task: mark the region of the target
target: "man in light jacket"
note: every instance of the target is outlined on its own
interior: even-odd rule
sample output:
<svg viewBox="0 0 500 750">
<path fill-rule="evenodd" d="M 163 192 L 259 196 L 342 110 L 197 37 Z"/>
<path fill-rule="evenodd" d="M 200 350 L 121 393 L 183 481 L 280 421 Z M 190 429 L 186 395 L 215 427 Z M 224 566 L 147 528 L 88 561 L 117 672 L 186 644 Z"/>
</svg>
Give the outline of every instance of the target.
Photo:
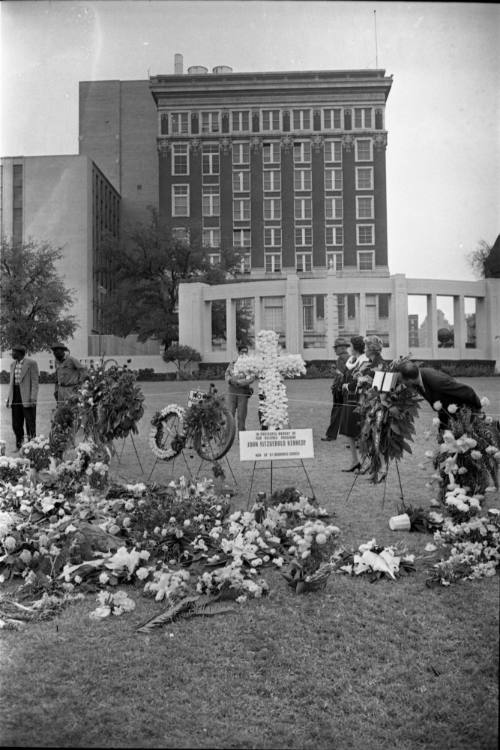
<svg viewBox="0 0 500 750">
<path fill-rule="evenodd" d="M 22 345 L 15 345 L 12 349 L 12 357 L 14 361 L 11 365 L 7 406 L 12 409 L 12 426 L 16 441 L 16 451 L 20 450 L 23 443 L 25 429 L 29 441 L 36 436 L 36 407 L 39 383 L 39 370 L 36 361 L 25 356 L 26 348 Z"/>
</svg>

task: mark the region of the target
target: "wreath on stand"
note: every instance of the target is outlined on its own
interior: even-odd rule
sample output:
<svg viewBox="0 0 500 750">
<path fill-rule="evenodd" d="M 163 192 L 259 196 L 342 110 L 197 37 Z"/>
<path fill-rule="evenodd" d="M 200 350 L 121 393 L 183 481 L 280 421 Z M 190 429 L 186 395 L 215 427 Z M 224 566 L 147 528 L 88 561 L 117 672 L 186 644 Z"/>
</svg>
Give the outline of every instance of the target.
<svg viewBox="0 0 500 750">
<path fill-rule="evenodd" d="M 368 458 L 369 464 L 367 470 L 373 483 L 380 483 L 386 476 L 390 460 L 400 461 L 404 452 L 412 453 L 411 443 L 415 432 L 415 419 L 418 413 L 421 397 L 411 388 L 397 380 L 390 391 L 384 392 L 372 387 L 372 382 L 368 383 L 361 391 L 359 404 L 357 410 L 361 416 L 360 452 L 365 462 Z M 402 360 L 398 360 L 390 364 L 386 371 L 395 373 Z"/>
<path fill-rule="evenodd" d="M 159 460 L 169 460 L 175 457 L 182 449 L 184 441 L 181 437 L 184 431 L 183 427 L 185 414 L 185 409 L 177 404 L 169 404 L 161 410 L 155 413 L 151 421 L 152 426 L 149 436 L 149 445 L 153 454 Z M 177 417 L 178 421 L 175 435 L 171 441 L 165 442 L 165 438 L 169 431 L 169 423 L 173 417 Z"/>
</svg>

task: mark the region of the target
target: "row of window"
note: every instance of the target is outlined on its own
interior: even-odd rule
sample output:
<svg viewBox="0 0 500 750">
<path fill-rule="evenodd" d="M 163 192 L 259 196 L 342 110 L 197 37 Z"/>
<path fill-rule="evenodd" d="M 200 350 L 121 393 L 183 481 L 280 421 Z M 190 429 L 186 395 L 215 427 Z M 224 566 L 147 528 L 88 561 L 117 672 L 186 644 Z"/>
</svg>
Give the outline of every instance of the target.
<svg viewBox="0 0 500 750">
<path fill-rule="evenodd" d="M 281 252 L 265 252 L 264 257 L 264 269 L 266 273 L 279 273 L 283 270 Z M 299 272 L 305 272 L 312 271 L 313 267 L 312 252 L 306 252 L 296 251 L 295 256 L 295 269 Z M 357 256 L 357 268 L 361 271 L 374 271 L 375 257 L 374 251 L 358 251 Z M 329 270 L 340 271 L 344 268 L 344 260 L 342 251 L 327 251 L 325 257 L 326 261 L 326 265 Z M 241 272 L 250 271 L 250 254 L 246 253 L 241 256 Z M 209 258 L 210 262 L 214 265 L 220 262 L 220 253 L 210 253 Z"/>
<path fill-rule="evenodd" d="M 324 186 L 326 191 L 342 190 L 343 186 L 343 176 L 342 169 L 330 168 L 324 169 Z M 312 171 L 309 169 L 294 169 L 294 191 L 312 191 Z M 232 180 L 233 193 L 250 193 L 250 170 L 243 171 L 233 171 Z M 278 170 L 267 170 L 263 172 L 263 187 L 265 192 L 281 192 L 281 172 Z"/>
<path fill-rule="evenodd" d="M 190 143 L 172 143 L 172 152 L 171 173 L 175 176 L 186 176 L 190 174 L 189 153 Z M 203 175 L 220 174 L 220 145 L 215 143 L 205 143 L 202 147 L 202 153 L 201 166 Z M 264 168 L 268 165 L 279 165 L 281 161 L 281 145 L 279 141 L 263 143 L 262 158 Z M 310 164 L 312 159 L 311 141 L 300 141 L 293 144 L 293 160 L 295 164 Z M 359 139 L 355 140 L 355 161 L 373 161 L 373 139 Z M 324 141 L 324 163 L 342 163 L 342 145 L 340 141 Z M 250 143 L 234 143 L 232 150 L 232 165 L 250 165 Z"/>
<path fill-rule="evenodd" d="M 202 216 L 207 217 L 220 217 L 220 198 L 217 186 L 205 186 L 202 197 Z M 374 219 L 374 196 L 356 196 L 356 220 Z M 280 198 L 263 198 L 263 215 L 265 220 L 282 220 L 282 202 Z M 233 200 L 233 221 L 240 222 L 249 222 L 251 215 L 251 206 L 249 198 L 238 198 Z M 343 219 L 343 197 L 326 197 L 324 202 L 326 219 Z M 312 219 L 312 198 L 294 198 L 294 218 L 300 220 Z M 173 206 L 177 209 L 185 210 L 185 203 L 174 202 Z M 173 216 L 187 216 L 182 213 L 174 213 Z"/>
<path fill-rule="evenodd" d="M 171 204 L 173 217 L 185 217 L 190 216 L 190 185 L 185 183 L 171 185 Z M 220 190 L 217 184 L 207 184 L 202 186 L 202 199 L 203 215 L 219 215 L 220 209 Z M 355 190 L 373 190 L 373 168 L 369 167 L 356 168 Z M 373 218 L 373 196 L 356 196 L 357 204 L 357 218 Z M 295 218 L 309 218 L 312 214 L 312 197 L 296 197 L 295 202 Z M 241 198 L 233 199 L 233 214 L 243 214 L 241 220 L 250 219 L 250 198 Z M 325 177 L 325 189 L 329 191 L 342 189 L 342 175 L 336 170 L 329 170 Z M 278 172 L 264 184 L 264 192 L 279 191 L 281 183 Z M 294 187 L 296 191 L 309 190 L 305 185 L 309 184 L 307 176 L 302 173 L 294 176 Z M 325 210 L 327 215 L 334 210 L 330 207 L 342 205 L 342 197 L 328 196 L 325 199 Z M 239 175 L 233 181 L 233 192 L 246 192 L 242 188 L 246 183 L 242 173 L 236 173 Z M 266 216 L 266 207 L 281 206 L 281 198 L 264 198 L 264 212 Z M 329 216 L 329 218 L 341 218 L 341 216 Z M 276 218 L 281 218 L 281 208 L 279 214 Z M 302 214 L 297 216 L 297 210 Z"/>
<path fill-rule="evenodd" d="M 313 231 L 311 226 L 303 226 L 294 228 L 295 247 L 313 247 Z M 343 226 L 325 226 L 325 242 L 327 247 L 334 246 L 342 247 L 344 241 Z M 264 227 L 264 247 L 282 248 L 282 227 Z M 356 226 L 357 232 L 357 245 L 374 245 L 375 240 L 374 225 L 370 224 L 361 224 Z M 216 227 L 203 228 L 202 240 L 204 247 L 219 248 L 221 243 L 220 228 Z M 233 229 L 233 246 L 237 248 L 251 248 L 251 233 L 249 229 Z M 179 229 L 173 233 L 179 239 L 187 240 L 187 231 Z"/>
<path fill-rule="evenodd" d="M 328 130 L 383 130 L 383 110 L 370 107 L 339 108 L 314 109 L 308 108 L 292 109 L 290 113 L 277 109 L 264 109 L 256 112 L 249 109 L 233 110 L 224 115 L 220 110 L 202 111 L 198 113 L 188 111 L 164 112 L 160 113 L 160 131 L 161 135 L 176 134 L 182 135 L 199 134 L 267 132 Z M 318 113 L 315 117 L 314 110 Z"/>
</svg>

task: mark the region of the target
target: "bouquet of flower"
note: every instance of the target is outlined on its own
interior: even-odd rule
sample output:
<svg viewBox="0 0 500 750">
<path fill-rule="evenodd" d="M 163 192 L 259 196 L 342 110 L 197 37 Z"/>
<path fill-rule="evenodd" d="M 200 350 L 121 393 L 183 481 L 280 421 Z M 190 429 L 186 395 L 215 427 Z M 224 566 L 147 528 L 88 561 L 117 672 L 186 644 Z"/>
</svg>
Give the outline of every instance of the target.
<svg viewBox="0 0 500 750">
<path fill-rule="evenodd" d="M 13 458 L 4 456 L 0 456 L 0 483 L 11 483 L 16 484 L 25 477 L 29 466 L 28 460 L 26 459 Z"/>
<path fill-rule="evenodd" d="M 444 431 L 443 435 L 438 437 L 439 443 L 435 451 L 426 453 L 427 457 L 432 459 L 435 468 L 439 470 L 440 486 L 440 498 L 443 502 L 447 491 L 457 486 L 467 487 L 469 492 L 481 495 L 492 480 L 496 485 L 498 466 L 500 459 L 500 437 L 487 418 L 472 413 L 470 409 L 464 406 L 458 408 L 452 404 L 447 408 L 451 415 L 448 429 Z M 434 417 L 433 424 L 439 426 L 439 417 Z M 441 407 L 441 403 L 435 402 L 434 408 Z"/>
<path fill-rule="evenodd" d="M 359 546 L 357 553 L 340 550 L 331 559 L 339 571 L 355 576 L 366 574 L 372 582 L 384 577 L 393 580 L 401 576 L 415 571 L 414 563 L 415 555 L 404 554 L 404 550 L 400 550 L 395 546 L 385 546 L 377 545 L 375 538 L 368 542 Z"/>
<path fill-rule="evenodd" d="M 38 471 L 49 468 L 51 456 L 51 452 L 49 439 L 42 436 L 33 438 L 28 442 L 23 445 L 21 452 L 24 458 L 29 459 L 32 468 Z"/>
<path fill-rule="evenodd" d="M 90 463 L 85 472 L 86 478 L 90 487 L 97 490 L 102 490 L 106 488 L 108 481 L 108 474 L 109 468 L 106 463 L 99 461 L 100 462 Z"/>
<path fill-rule="evenodd" d="M 85 436 L 91 436 L 97 442 L 109 442 L 115 439 L 127 437 L 131 432 L 138 434 L 137 424 L 144 412 L 143 402 L 144 397 L 140 389 L 136 384 L 136 375 L 126 368 L 114 366 L 107 369 L 102 365 L 91 371 L 79 390 L 79 400 L 78 407 L 81 421 Z"/>
</svg>

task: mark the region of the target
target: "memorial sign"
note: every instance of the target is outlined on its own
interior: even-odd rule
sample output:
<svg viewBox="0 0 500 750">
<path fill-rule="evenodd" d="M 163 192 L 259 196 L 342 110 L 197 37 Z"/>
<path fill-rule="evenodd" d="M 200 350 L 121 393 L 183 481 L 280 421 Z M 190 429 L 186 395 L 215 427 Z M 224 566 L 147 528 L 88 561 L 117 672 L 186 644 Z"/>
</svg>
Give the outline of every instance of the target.
<svg viewBox="0 0 500 750">
<path fill-rule="evenodd" d="M 287 429 L 283 430 L 261 431 L 239 431 L 240 461 L 246 461 L 296 459 L 305 459 L 314 458 L 314 453 L 312 429 Z"/>
</svg>

